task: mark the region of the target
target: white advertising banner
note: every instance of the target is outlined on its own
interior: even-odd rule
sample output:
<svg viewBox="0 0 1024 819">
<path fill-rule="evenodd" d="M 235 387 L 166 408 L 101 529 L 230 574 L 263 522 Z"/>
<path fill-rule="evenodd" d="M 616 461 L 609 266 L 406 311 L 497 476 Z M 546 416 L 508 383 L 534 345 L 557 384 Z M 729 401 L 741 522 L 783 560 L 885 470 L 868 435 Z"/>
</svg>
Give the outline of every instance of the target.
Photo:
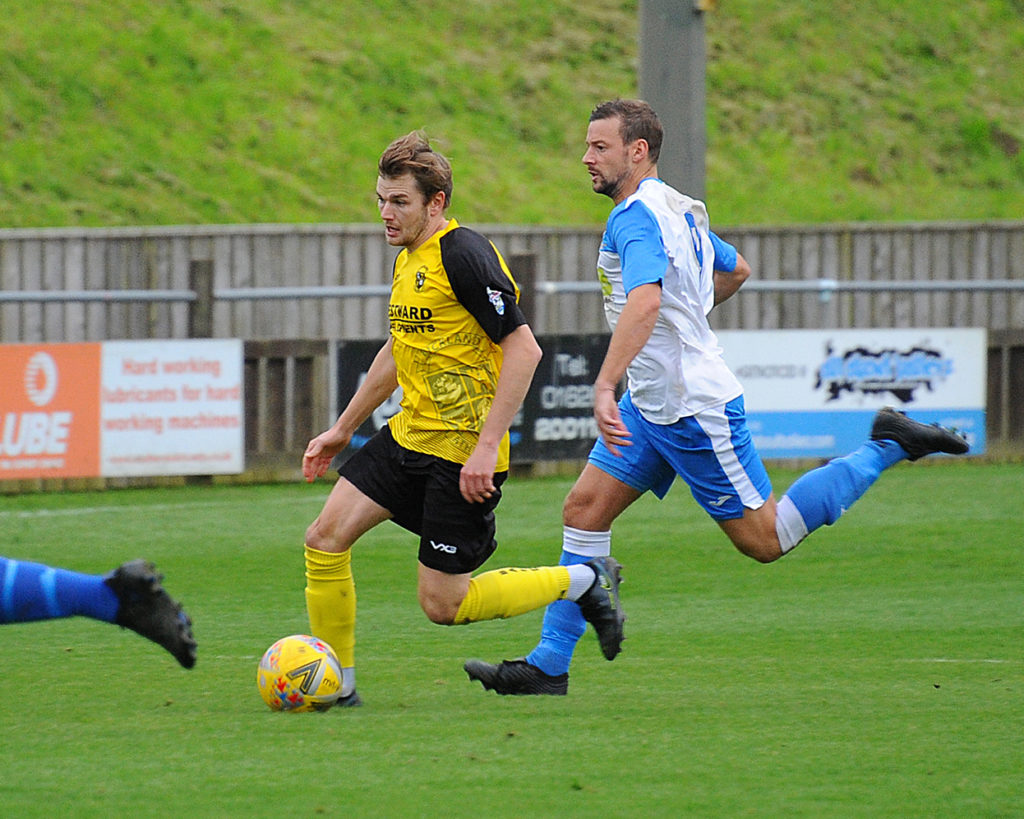
<svg viewBox="0 0 1024 819">
<path fill-rule="evenodd" d="M 866 439 L 876 410 L 891 405 L 918 420 L 957 428 L 968 438 L 973 455 L 985 452 L 986 338 L 985 329 L 874 329 L 850 330 L 723 331 L 717 334 L 725 353 L 725 359 L 743 384 L 749 426 L 758 450 L 763 458 L 830 457 L 846 454 Z"/>
<path fill-rule="evenodd" d="M 104 476 L 235 474 L 244 470 L 243 348 L 240 339 L 222 340 L 148 341 L 106 342 L 102 344 L 100 386 L 100 472 Z"/>
</svg>

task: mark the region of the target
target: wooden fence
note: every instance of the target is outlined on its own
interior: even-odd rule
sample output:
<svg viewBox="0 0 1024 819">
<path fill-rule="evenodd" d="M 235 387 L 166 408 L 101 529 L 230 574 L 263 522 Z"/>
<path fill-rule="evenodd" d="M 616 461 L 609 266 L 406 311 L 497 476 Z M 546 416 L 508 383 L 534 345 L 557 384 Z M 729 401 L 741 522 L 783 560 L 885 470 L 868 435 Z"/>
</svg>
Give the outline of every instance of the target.
<svg viewBox="0 0 1024 819">
<path fill-rule="evenodd" d="M 394 256 L 377 225 L 259 225 L 138 229 L 0 230 L 0 342 L 44 342 L 208 336 L 248 339 L 379 338 L 386 333 L 386 292 Z M 744 329 L 951 326 L 1004 330 L 1024 328 L 1024 221 L 1005 222 L 823 225 L 779 228 L 721 228 L 721 235 L 737 245 L 756 273 L 739 295 L 716 311 L 715 325 L 723 329 Z M 508 258 L 523 260 L 533 269 L 534 326 L 538 334 L 605 331 L 594 269 L 601 228 L 481 226 Z"/>
<path fill-rule="evenodd" d="M 387 292 L 394 255 L 377 225 L 258 225 L 166 228 L 0 230 L 0 343 L 21 343 L 205 337 L 240 338 L 246 341 L 247 449 L 250 464 L 271 466 L 332 420 L 324 391 L 328 382 L 330 340 L 385 337 Z M 1024 448 L 1024 221 L 720 228 L 720 235 L 737 245 L 755 271 L 750 283 L 712 315 L 719 329 L 942 327 L 983 327 L 989 329 L 989 440 L 992 450 Z M 593 278 L 601 228 L 480 226 L 509 260 L 522 286 L 536 333 L 606 333 L 600 294 Z"/>
</svg>

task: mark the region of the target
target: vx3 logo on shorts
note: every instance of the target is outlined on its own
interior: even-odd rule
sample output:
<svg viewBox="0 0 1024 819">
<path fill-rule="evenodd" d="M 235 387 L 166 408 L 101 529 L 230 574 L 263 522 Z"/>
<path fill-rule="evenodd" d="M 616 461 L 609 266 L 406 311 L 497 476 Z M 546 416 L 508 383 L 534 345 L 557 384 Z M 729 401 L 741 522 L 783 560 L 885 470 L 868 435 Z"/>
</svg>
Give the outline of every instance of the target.
<svg viewBox="0 0 1024 819">
<path fill-rule="evenodd" d="M 430 544 L 434 550 L 443 552 L 447 554 L 454 554 L 458 551 L 456 546 L 443 543 L 438 543 L 430 539 Z"/>
<path fill-rule="evenodd" d="M 713 501 L 708 502 L 710 506 L 718 508 L 722 506 L 729 501 L 731 496 L 725 495 L 721 495 Z"/>
</svg>

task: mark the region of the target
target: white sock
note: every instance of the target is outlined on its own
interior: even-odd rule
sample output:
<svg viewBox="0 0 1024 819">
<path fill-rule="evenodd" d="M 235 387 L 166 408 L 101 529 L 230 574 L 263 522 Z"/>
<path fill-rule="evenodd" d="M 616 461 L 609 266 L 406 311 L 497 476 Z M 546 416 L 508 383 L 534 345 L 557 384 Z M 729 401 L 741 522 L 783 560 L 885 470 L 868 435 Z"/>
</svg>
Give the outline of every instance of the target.
<svg viewBox="0 0 1024 819">
<path fill-rule="evenodd" d="M 574 564 L 567 567 L 570 577 L 570 583 L 569 588 L 566 594 L 566 599 L 573 601 L 578 600 L 593 584 L 596 578 L 596 573 L 591 567 L 585 564 Z"/>
<path fill-rule="evenodd" d="M 344 697 L 349 696 L 355 689 L 355 667 L 348 667 L 346 668 L 342 668 L 342 681 L 341 696 Z"/>
<path fill-rule="evenodd" d="M 776 530 L 782 553 L 786 554 L 802 541 L 808 534 L 806 523 L 796 506 L 788 496 L 783 496 L 777 504 L 776 515 Z"/>
<path fill-rule="evenodd" d="M 577 529 L 569 526 L 563 526 L 563 551 L 589 558 L 606 556 L 610 555 L 611 547 L 611 531 L 590 531 Z"/>
</svg>

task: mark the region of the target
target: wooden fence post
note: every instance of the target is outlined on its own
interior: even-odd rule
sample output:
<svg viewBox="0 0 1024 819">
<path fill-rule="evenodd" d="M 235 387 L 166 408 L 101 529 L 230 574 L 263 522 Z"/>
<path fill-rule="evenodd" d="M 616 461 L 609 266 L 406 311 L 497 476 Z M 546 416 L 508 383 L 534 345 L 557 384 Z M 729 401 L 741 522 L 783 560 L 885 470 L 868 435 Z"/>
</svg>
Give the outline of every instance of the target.
<svg viewBox="0 0 1024 819">
<path fill-rule="evenodd" d="M 189 287 L 196 295 L 196 300 L 190 303 L 189 312 L 189 323 L 188 334 L 190 338 L 211 338 L 213 334 L 213 260 L 190 260 L 189 265 Z"/>
<path fill-rule="evenodd" d="M 520 299 L 519 304 L 528 322 L 535 333 L 536 309 L 536 279 L 537 257 L 534 253 L 515 253 L 508 256 L 507 261 L 511 272 L 520 289 Z"/>
</svg>

